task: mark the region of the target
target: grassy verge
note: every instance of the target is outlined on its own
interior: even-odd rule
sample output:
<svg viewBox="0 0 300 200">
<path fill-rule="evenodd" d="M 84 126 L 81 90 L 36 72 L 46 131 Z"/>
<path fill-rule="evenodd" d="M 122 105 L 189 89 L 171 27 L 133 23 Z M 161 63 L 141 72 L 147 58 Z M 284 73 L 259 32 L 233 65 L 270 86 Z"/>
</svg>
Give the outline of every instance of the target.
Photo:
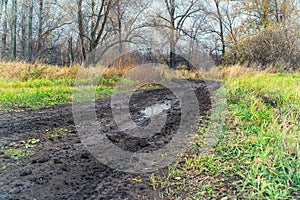
<svg viewBox="0 0 300 200">
<path fill-rule="evenodd" d="M 132 71 L 128 79 L 126 76 L 121 78 L 115 74 L 121 74 L 110 68 L 104 70 L 101 66 L 85 68 L 75 65 L 71 67 L 63 67 L 38 64 L 17 63 L 0 63 L 0 110 L 16 110 L 26 108 L 37 108 L 61 104 L 72 103 L 74 88 L 79 91 L 83 101 L 85 100 L 86 94 L 94 94 L 93 90 L 97 89 L 95 95 L 92 100 L 106 98 L 116 93 L 129 91 L 140 79 L 149 78 L 153 78 L 150 80 L 157 80 L 150 74 L 158 74 L 148 68 L 148 71 L 138 70 Z M 118 84 L 122 85 L 122 91 L 114 86 Z M 124 73 L 130 69 L 125 68 L 122 72 Z M 76 77 L 80 69 L 80 78 Z M 130 78 L 134 78 L 135 81 L 131 81 Z M 95 89 L 95 84 L 97 85 Z"/>
<path fill-rule="evenodd" d="M 260 74 L 231 79 L 226 81 L 227 108 L 225 125 L 218 142 L 210 153 L 204 155 L 200 153 L 203 146 L 201 138 L 205 130 L 201 129 L 190 152 L 177 163 L 169 167 L 168 173 L 164 175 L 153 174 L 150 178 L 154 188 L 160 188 L 164 191 L 164 195 L 171 198 L 196 199 L 210 198 L 221 199 L 296 199 L 300 197 L 300 164 L 299 160 L 300 150 L 300 74 Z"/>
<path fill-rule="evenodd" d="M 93 89 L 88 86 L 97 81 L 98 85 L 96 95 L 97 99 L 105 98 L 117 92 L 113 87 L 115 85 L 121 80 L 123 79 L 125 86 L 131 82 L 125 78 L 121 79 L 120 77 L 130 70 L 129 78 L 136 80 L 152 80 L 163 81 L 160 79 L 170 79 L 175 77 L 180 78 L 194 78 L 198 79 L 210 77 L 219 78 L 225 75 L 232 76 L 243 74 L 242 72 L 251 73 L 240 66 L 234 66 L 230 68 L 218 69 L 212 69 L 209 73 L 200 70 L 191 72 L 184 70 L 173 71 L 163 67 L 154 72 L 152 68 L 146 68 L 133 70 L 132 67 L 116 68 L 109 68 L 103 71 L 103 67 L 92 67 L 82 69 L 78 64 L 70 67 L 63 67 L 40 64 L 32 64 L 17 62 L 0 62 L 0 110 L 9 110 L 19 108 L 36 108 L 61 104 L 71 103 L 75 81 L 79 70 L 83 78 L 79 81 L 82 86 L 86 85 L 86 91 Z M 99 74 L 104 74 L 100 79 Z"/>
<path fill-rule="evenodd" d="M 7 110 L 23 108 L 36 108 L 61 104 L 71 103 L 77 73 L 80 68 L 79 66 L 66 67 L 62 67 L 42 65 L 31 65 L 24 63 L 0 63 L 0 110 Z M 83 73 L 85 78 L 77 80 L 77 84 L 88 88 L 95 83 L 97 83 L 96 94 L 96 99 L 106 98 L 116 92 L 113 87 L 116 84 L 123 79 L 115 76 L 111 76 L 108 78 L 100 77 L 101 72 L 101 68 L 90 68 L 88 69 L 83 69 L 81 73 Z M 125 83 L 130 84 L 129 80 Z"/>
<path fill-rule="evenodd" d="M 19 107 L 26 108 L 35 108 L 48 106 L 60 104 L 66 104 L 72 102 L 72 98 L 74 87 L 74 80 L 72 79 L 51 80 L 43 79 L 36 79 L 24 81 L 16 80 L 10 80 L 0 79 L 0 102 L 3 108 L 15 108 Z M 97 94 L 97 98 L 104 98 L 109 96 L 114 93 L 113 85 L 119 80 L 117 78 L 113 79 L 98 78 L 99 82 L 98 86 L 96 90 Z M 87 85 L 92 83 L 94 80 L 84 80 Z"/>
</svg>

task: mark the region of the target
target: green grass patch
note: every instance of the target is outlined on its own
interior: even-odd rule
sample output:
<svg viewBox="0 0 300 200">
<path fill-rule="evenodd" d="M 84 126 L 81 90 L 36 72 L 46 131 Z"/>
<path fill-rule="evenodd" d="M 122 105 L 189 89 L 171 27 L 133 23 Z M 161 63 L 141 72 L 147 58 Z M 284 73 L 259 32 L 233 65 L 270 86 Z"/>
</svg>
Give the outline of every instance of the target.
<svg viewBox="0 0 300 200">
<path fill-rule="evenodd" d="M 21 107 L 22 108 L 38 108 L 42 107 L 55 105 L 60 104 L 67 104 L 72 102 L 74 89 L 75 81 L 74 79 L 59 79 L 55 80 L 43 79 L 36 79 L 35 80 L 33 76 L 31 79 L 21 80 L 14 80 L 0 79 L 0 110 L 9 110 L 12 108 L 16 109 Z M 113 77 L 109 79 L 101 77 L 93 77 L 89 79 L 82 79 L 76 81 L 76 85 L 80 85 L 80 87 L 84 87 L 84 91 L 89 92 L 92 90 L 96 90 L 94 99 L 99 99 L 106 98 L 117 92 L 114 87 L 117 83 L 128 84 L 132 84 L 130 80 L 122 79 L 118 77 Z M 97 85 L 97 87 L 91 86 L 92 85 Z"/>
<path fill-rule="evenodd" d="M 69 135 L 69 131 L 66 129 L 59 128 L 56 128 L 52 129 L 53 130 L 47 132 L 48 138 L 52 140 L 56 140 L 61 139 L 68 136 Z"/>
<path fill-rule="evenodd" d="M 52 105 L 70 103 L 72 98 L 73 89 L 70 87 L 65 87 L 61 86 L 63 87 L 49 87 L 27 88 L 0 88 L 0 101 L 4 104 L 9 107 L 28 107 L 26 108 L 39 107 L 50 106 Z"/>
<path fill-rule="evenodd" d="M 32 138 L 31 139 L 23 140 L 16 142 L 12 142 L 0 148 L 1 156 L 1 157 L 5 157 L 5 156 L 15 160 L 17 160 L 28 157 L 29 156 L 34 155 L 34 151 L 33 151 L 29 149 L 36 147 L 40 141 L 40 139 Z"/>
<path fill-rule="evenodd" d="M 34 152 L 30 150 L 16 149 L 1 149 L 1 152 L 2 150 L 4 154 L 2 155 L 10 157 L 11 159 L 18 160 L 22 158 L 25 158 L 29 156 L 34 155 Z"/>
<path fill-rule="evenodd" d="M 152 175 L 150 179 L 154 188 L 161 188 L 166 196 L 174 198 L 202 199 L 207 198 L 221 199 L 225 198 L 234 199 L 238 198 L 245 199 L 299 199 L 300 189 L 300 88 L 300 74 L 259 74 L 245 77 L 230 79 L 225 82 L 226 88 L 227 107 L 225 125 L 217 143 L 210 153 L 203 155 L 201 151 L 203 147 L 201 140 L 204 129 L 202 128 L 190 152 L 182 158 L 182 162 L 174 166 L 164 175 Z"/>
</svg>

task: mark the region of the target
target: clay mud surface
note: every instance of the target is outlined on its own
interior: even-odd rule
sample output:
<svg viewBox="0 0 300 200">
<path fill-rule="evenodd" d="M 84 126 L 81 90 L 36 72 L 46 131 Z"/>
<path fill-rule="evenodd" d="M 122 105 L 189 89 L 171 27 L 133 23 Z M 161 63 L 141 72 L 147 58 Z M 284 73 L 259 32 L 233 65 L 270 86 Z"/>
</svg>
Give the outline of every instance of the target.
<svg viewBox="0 0 300 200">
<path fill-rule="evenodd" d="M 75 127 L 72 110 L 72 105 L 58 105 L 56 106 L 19 112 L 3 112 L 0 116 L 0 200 L 5 199 L 163 199 L 160 190 L 153 190 L 149 179 L 150 173 L 133 174 L 118 171 L 102 164 L 84 147 Z M 135 92 L 130 101 L 129 108 L 132 120 L 139 126 L 145 126 L 150 123 L 149 116 L 163 114 L 167 116 L 166 122 L 163 128 L 151 137 L 141 138 L 125 134 L 118 130 L 112 114 L 110 99 L 96 101 L 96 115 L 99 122 L 102 126 L 101 130 L 111 142 L 126 151 L 135 152 L 146 152 L 158 150 L 170 142 L 176 133 L 181 119 L 181 109 L 175 95 L 167 88 L 161 88 L 141 90 Z M 210 93 L 221 86 L 218 82 L 210 81 L 190 80 L 197 96 L 201 116 L 209 115 L 211 104 Z M 30 155 L 23 155 L 17 150 L 28 151 Z M 16 156 L 11 153 L 10 149 L 15 150 Z M 161 173 L 165 173 L 162 168 Z"/>
</svg>

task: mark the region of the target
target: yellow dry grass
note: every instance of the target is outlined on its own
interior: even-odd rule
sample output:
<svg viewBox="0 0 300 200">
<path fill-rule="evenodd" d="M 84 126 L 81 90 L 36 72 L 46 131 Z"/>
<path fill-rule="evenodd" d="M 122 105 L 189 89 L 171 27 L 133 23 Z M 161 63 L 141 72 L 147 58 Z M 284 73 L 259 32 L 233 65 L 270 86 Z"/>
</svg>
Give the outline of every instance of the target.
<svg viewBox="0 0 300 200">
<path fill-rule="evenodd" d="M 25 81 L 31 79 L 45 79 L 49 80 L 66 79 L 74 79 L 78 76 L 79 69 L 81 77 L 86 77 L 88 78 L 98 76 L 103 73 L 103 67 L 99 66 L 95 67 L 84 68 L 77 64 L 69 67 L 64 66 L 60 66 L 40 64 L 30 64 L 23 62 L 0 62 L 0 79 L 13 79 Z"/>
<path fill-rule="evenodd" d="M 86 77 L 93 77 L 101 75 L 106 78 L 111 78 L 116 76 L 121 77 L 129 73 L 133 78 L 137 80 L 141 79 L 145 80 L 150 78 L 152 80 L 169 78 L 180 78 L 203 79 L 218 79 L 240 77 L 260 73 L 278 73 L 277 69 L 273 68 L 267 68 L 266 70 L 262 71 L 257 68 L 252 68 L 239 65 L 227 66 L 213 67 L 208 70 L 203 69 L 191 70 L 189 71 L 185 69 L 171 70 L 165 67 L 157 67 L 157 71 L 155 72 L 150 68 L 148 69 L 144 67 L 143 70 L 136 70 L 136 66 L 132 65 L 110 67 L 106 68 L 102 66 L 99 66 L 84 68 L 77 64 L 70 67 L 55 66 L 35 63 L 36 64 L 29 64 L 25 62 L 0 62 L 0 79 L 16 79 L 20 80 L 37 79 L 46 79 L 50 80 L 63 79 L 75 79 L 77 76 L 80 69 L 81 76 Z M 156 76 L 160 73 L 160 77 Z"/>
<path fill-rule="evenodd" d="M 225 66 L 213 67 L 207 70 L 208 69 L 201 69 L 193 70 L 189 71 L 184 69 L 177 70 L 174 72 L 169 72 L 169 76 L 179 78 L 203 79 L 216 79 L 231 78 L 245 76 L 258 73 L 260 72 L 259 70 L 254 68 L 250 68 L 238 65 L 233 65 L 235 66 Z"/>
</svg>

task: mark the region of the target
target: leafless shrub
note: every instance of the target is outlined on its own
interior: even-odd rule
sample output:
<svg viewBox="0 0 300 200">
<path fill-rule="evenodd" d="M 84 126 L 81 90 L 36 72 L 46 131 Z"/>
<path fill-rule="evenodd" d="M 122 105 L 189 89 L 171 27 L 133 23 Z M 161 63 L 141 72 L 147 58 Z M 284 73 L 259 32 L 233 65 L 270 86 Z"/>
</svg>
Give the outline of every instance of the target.
<svg viewBox="0 0 300 200">
<path fill-rule="evenodd" d="M 230 53 L 226 55 L 226 60 L 228 64 L 240 63 L 249 66 L 259 66 L 264 69 L 270 67 L 281 68 L 286 70 L 293 69 L 291 70 L 299 69 L 300 65 L 300 45 L 299 30 L 295 30 L 295 28 L 285 26 L 281 26 L 271 26 L 261 31 L 254 35 L 246 36 L 245 38 L 241 39 L 239 43 L 232 48 Z"/>
</svg>

